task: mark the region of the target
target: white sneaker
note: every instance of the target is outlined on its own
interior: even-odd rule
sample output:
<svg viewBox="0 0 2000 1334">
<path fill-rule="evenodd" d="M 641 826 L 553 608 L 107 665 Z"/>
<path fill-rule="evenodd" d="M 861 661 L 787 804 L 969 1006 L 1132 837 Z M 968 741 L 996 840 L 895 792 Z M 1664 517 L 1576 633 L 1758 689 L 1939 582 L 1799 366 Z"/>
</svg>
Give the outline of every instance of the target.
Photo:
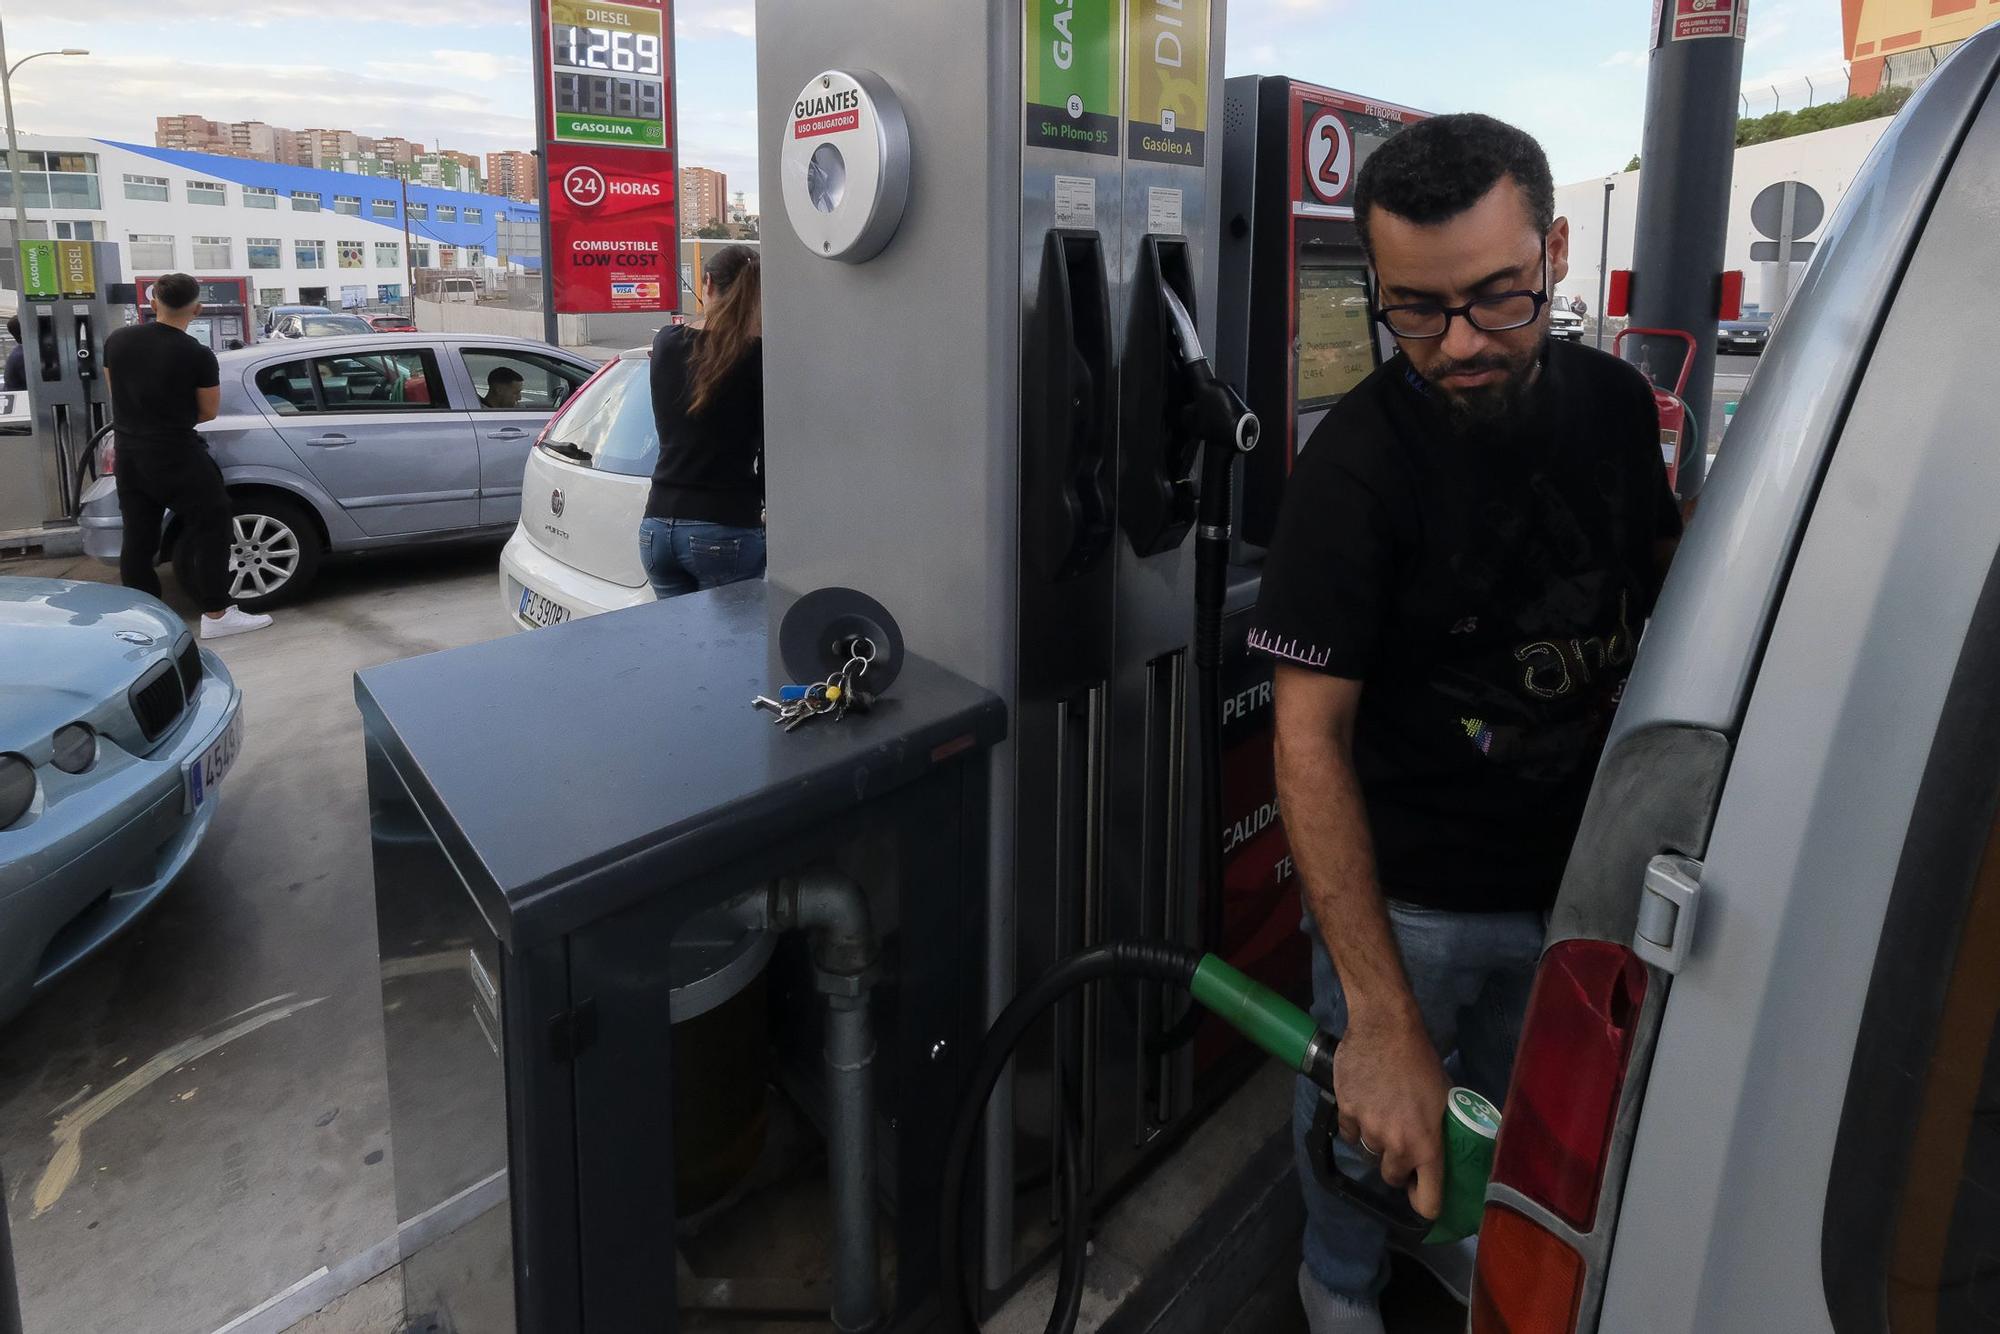
<svg viewBox="0 0 2000 1334">
<path fill-rule="evenodd" d="M 233 604 L 219 616 L 212 617 L 205 614 L 200 617 L 200 637 L 204 640 L 223 637 L 255 631 L 270 626 L 273 622 L 269 615 L 248 613 Z"/>
<path fill-rule="evenodd" d="M 1320 1284 L 1303 1262 L 1298 1270 L 1298 1287 L 1310 1334 L 1385 1334 L 1383 1322 L 1377 1306 L 1358 1304 L 1333 1293 Z"/>
</svg>

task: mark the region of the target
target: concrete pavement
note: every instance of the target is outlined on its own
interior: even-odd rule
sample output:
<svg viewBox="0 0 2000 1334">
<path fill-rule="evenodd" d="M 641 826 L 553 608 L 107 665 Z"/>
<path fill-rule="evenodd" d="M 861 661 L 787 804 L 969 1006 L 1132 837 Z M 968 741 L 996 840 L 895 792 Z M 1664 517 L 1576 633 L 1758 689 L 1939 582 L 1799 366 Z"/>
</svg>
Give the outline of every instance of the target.
<svg viewBox="0 0 2000 1334">
<path fill-rule="evenodd" d="M 510 633 L 495 587 L 497 552 L 491 545 L 332 564 L 305 605 L 281 611 L 272 629 L 213 643 L 245 693 L 246 749 L 225 783 L 216 823 L 188 870 L 145 921 L 0 1032 L 0 1152 L 28 1331 L 143 1331 L 174 1334 L 271 1330 L 276 1312 L 230 1324 L 284 1291 L 394 1235 L 363 755 L 351 674 L 366 666 Z M 382 1334 L 380 1287 L 375 1300 L 352 1299 L 309 1326 L 320 1334 Z M 0 572 L 110 580 L 107 567 L 75 558 L 0 564 Z M 168 601 L 193 614 L 171 587 Z"/>
</svg>

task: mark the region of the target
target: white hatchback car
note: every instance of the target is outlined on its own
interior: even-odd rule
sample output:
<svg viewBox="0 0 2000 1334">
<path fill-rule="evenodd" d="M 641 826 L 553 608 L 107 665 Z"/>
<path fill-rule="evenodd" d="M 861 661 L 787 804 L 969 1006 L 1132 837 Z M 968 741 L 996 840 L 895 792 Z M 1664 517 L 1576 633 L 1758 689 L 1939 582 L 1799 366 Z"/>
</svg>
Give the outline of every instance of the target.
<svg viewBox="0 0 2000 1334">
<path fill-rule="evenodd" d="M 639 557 L 638 536 L 659 447 L 650 398 L 648 347 L 628 350 L 602 367 L 549 422 L 529 455 L 523 479 L 519 521 L 500 558 L 500 591 L 510 613 L 522 627 L 535 628 L 652 601 L 655 597 Z"/>
</svg>

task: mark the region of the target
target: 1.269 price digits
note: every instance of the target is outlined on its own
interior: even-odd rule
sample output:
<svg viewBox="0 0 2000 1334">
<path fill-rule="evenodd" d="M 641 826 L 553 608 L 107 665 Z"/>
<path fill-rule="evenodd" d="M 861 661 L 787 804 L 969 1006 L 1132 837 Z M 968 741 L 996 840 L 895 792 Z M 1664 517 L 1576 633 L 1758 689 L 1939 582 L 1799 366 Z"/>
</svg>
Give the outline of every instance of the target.
<svg viewBox="0 0 2000 1334">
<path fill-rule="evenodd" d="M 571 25 L 555 25 L 553 29 L 556 63 L 573 67 L 657 76 L 661 74 L 661 44 L 658 35 Z"/>
</svg>

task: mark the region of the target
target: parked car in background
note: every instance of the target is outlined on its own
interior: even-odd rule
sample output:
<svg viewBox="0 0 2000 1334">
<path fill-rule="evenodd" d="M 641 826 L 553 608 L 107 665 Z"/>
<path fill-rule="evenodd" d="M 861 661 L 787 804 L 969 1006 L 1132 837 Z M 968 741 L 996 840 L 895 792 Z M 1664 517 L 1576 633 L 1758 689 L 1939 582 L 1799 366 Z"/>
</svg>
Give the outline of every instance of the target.
<svg viewBox="0 0 2000 1334">
<path fill-rule="evenodd" d="M 333 313 L 325 305 L 281 305 L 269 308 L 266 313 L 262 329 L 263 336 L 270 337 L 280 321 L 291 315 L 316 314 L 328 314 Z"/>
<path fill-rule="evenodd" d="M 380 314 L 364 317 L 371 328 L 377 333 L 400 332 L 418 332 L 418 326 L 407 316 L 392 314 Z"/>
<path fill-rule="evenodd" d="M 1768 315 L 1747 315 L 1740 319 L 1719 321 L 1716 350 L 1720 355 L 1761 355 L 1769 341 L 1770 331 L 1770 319 Z"/>
<path fill-rule="evenodd" d="M 1470 1334 L 1557 1330 L 1570 1334 L 1968 1334 L 1995 1329 L 2000 1296 L 2000 709 L 2000 551 L 1986 314 L 2000 298 L 1993 202 L 2000 197 L 2000 24 L 1969 38 L 1933 72 L 1882 136 L 1834 214 L 1736 416 L 1641 643 L 1561 886 L 1519 1044 L 1480 1235 Z"/>
<path fill-rule="evenodd" d="M 0 714 L 0 1023 L 129 926 L 161 896 L 185 866 L 214 820 L 222 783 L 242 745 L 241 694 L 218 657 L 200 647 L 180 616 L 150 596 L 114 585 L 0 576 Z"/>
<path fill-rule="evenodd" d="M 329 337 L 375 332 L 367 320 L 359 316 L 345 313 L 320 313 L 300 312 L 286 315 L 276 322 L 272 331 L 272 338 L 291 339 Z"/>
<path fill-rule="evenodd" d="M 372 334 L 265 344 L 221 355 L 221 414 L 200 428 L 224 477 L 234 512 L 234 542 L 230 559 L 231 597 L 248 611 L 269 608 L 304 592 L 327 555 L 505 534 L 520 514 L 523 467 L 533 440 L 552 414 L 596 369 L 591 362 L 547 344 L 508 336 Z M 115 489 L 116 425 L 92 458 L 98 475 L 83 495 L 81 522 L 88 554 L 115 563 L 123 531 Z M 187 568 L 180 524 L 170 515 L 156 559 Z M 488 401 L 488 386 L 496 370 L 521 377 L 514 401 Z"/>
<path fill-rule="evenodd" d="M 1581 341 L 1584 328 L 1584 316 L 1576 310 L 1571 298 L 1559 295 L 1552 298 L 1550 303 L 1551 309 L 1550 337 L 1575 343 Z"/>
<path fill-rule="evenodd" d="M 655 600 L 639 555 L 638 538 L 659 446 L 650 397 L 649 348 L 630 349 L 603 367 L 550 422 L 528 458 L 523 476 L 519 523 L 500 555 L 500 591 L 509 613 L 523 627 L 534 628 Z"/>
</svg>

